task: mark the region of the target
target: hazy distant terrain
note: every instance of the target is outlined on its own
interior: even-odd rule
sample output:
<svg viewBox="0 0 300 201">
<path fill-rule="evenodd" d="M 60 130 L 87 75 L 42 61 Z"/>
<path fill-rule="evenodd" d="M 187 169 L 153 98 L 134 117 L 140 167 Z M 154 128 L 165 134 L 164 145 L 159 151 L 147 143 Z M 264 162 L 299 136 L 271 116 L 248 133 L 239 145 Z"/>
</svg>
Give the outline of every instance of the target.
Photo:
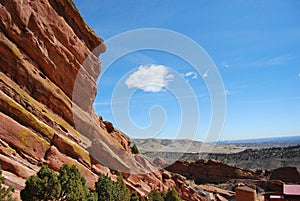
<svg viewBox="0 0 300 201">
<path fill-rule="evenodd" d="M 283 147 L 300 144 L 300 136 L 292 136 L 290 137 L 286 137 L 268 138 L 254 139 L 238 140 L 234 140 L 220 141 L 216 144 L 231 145 L 233 144 L 239 147 L 246 147 L 259 148 L 278 147 Z"/>
<path fill-rule="evenodd" d="M 169 152 L 192 153 L 201 153 L 205 152 L 214 153 L 234 153 L 242 151 L 246 149 L 246 147 L 239 146 L 232 144 L 215 144 L 203 143 L 199 141 L 195 141 L 184 139 L 178 139 L 174 140 L 168 139 L 132 139 L 132 144 L 136 144 L 141 152 Z"/>
<path fill-rule="evenodd" d="M 197 160 L 201 158 L 209 158 L 218 160 L 228 164 L 244 168 L 257 169 L 272 169 L 284 166 L 292 166 L 297 167 L 300 171 L 300 137 L 289 137 L 285 138 L 275 138 L 235 141 L 227 141 L 220 142 L 215 145 L 213 144 L 206 144 L 201 142 L 188 140 L 177 140 L 155 139 L 140 139 L 132 141 L 139 147 L 141 153 L 147 156 L 150 160 L 154 160 L 155 158 L 160 157 L 171 163 L 179 159 L 182 159 L 188 161 Z"/>
</svg>

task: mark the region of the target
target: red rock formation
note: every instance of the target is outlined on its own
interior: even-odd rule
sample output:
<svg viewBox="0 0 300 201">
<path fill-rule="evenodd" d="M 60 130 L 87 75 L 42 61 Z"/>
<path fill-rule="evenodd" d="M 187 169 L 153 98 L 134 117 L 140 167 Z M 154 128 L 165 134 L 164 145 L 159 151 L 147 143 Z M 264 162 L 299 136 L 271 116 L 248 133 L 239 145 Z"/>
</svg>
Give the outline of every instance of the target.
<svg viewBox="0 0 300 201">
<path fill-rule="evenodd" d="M 300 175 L 297 169 L 298 168 L 292 167 L 283 167 L 273 170 L 269 177 L 273 180 L 280 180 L 285 182 L 289 182 L 300 183 Z"/>
<path fill-rule="evenodd" d="M 231 179 L 255 179 L 256 177 L 253 171 L 234 167 L 229 165 L 224 164 L 215 160 L 209 159 L 211 160 L 202 159 L 194 162 L 188 162 L 179 160 L 174 163 L 166 168 L 168 170 L 185 176 L 196 181 L 196 183 L 222 183 L 227 181 Z"/>
<path fill-rule="evenodd" d="M 132 155 L 130 147 L 130 139 L 121 132 L 115 129 L 111 123 L 105 122 L 97 116 L 93 108 L 93 102 L 97 91 L 96 80 L 101 70 L 98 55 L 106 50 L 102 40 L 86 25 L 72 1 L 66 0 L 0 0 L 0 141 L 0 162 L 8 185 L 13 185 L 17 190 L 21 190 L 24 186 L 26 178 L 38 171 L 41 165 L 48 164 L 52 169 L 57 171 L 63 164 L 76 164 L 87 180 L 88 185 L 92 189 L 99 173 L 107 173 L 115 180 L 115 170 L 121 170 L 124 174 L 126 184 L 142 196 L 147 195 L 151 189 L 156 188 L 165 190 L 174 185 L 185 200 L 203 200 L 194 190 L 186 186 L 185 181 L 172 174 L 165 173 L 155 168 L 143 155 Z M 131 174 L 134 173 L 142 173 L 140 169 L 145 170 L 146 174 Z"/>
<path fill-rule="evenodd" d="M 157 167 L 164 168 L 168 166 L 169 165 L 167 161 L 164 159 L 159 157 L 153 160 L 153 164 L 157 166 Z"/>
</svg>

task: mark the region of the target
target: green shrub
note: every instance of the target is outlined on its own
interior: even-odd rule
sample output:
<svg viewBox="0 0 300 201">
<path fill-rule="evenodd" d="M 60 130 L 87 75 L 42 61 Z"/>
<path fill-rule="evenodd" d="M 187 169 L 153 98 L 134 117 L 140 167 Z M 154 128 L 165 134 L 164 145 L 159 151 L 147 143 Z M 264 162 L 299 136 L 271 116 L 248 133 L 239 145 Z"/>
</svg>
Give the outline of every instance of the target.
<svg viewBox="0 0 300 201">
<path fill-rule="evenodd" d="M 98 180 L 95 184 L 96 192 L 91 192 L 87 187 L 85 178 L 80 173 L 76 166 L 63 165 L 60 169 L 59 174 L 57 174 L 52 171 L 46 166 L 42 166 L 37 175 L 30 176 L 26 182 L 26 186 L 21 192 L 21 197 L 22 201 L 95 201 L 134 201 L 145 200 L 144 198 L 139 198 L 136 191 L 131 194 L 124 181 L 122 174 L 118 173 L 118 181 L 114 183 L 108 175 L 100 174 Z M 161 193 L 156 189 L 151 190 L 146 200 L 150 201 L 182 201 L 179 194 L 175 188 L 171 188 L 166 192 Z M 6 189 L 2 187 L 4 179 L 1 175 L 1 167 L 0 170 L 0 182 L 1 186 L 0 191 L 0 201 L 16 201 L 12 198 L 10 193 L 13 189 L 10 187 Z"/>
<path fill-rule="evenodd" d="M 70 201 L 81 201 L 86 200 L 86 190 L 87 190 L 85 178 L 81 175 L 78 169 L 75 165 L 70 166 L 66 165 L 64 165 L 60 168 L 59 175 L 59 181 L 61 185 L 61 192 L 60 197 L 65 198 L 65 200 Z"/>
<path fill-rule="evenodd" d="M 62 200 L 67 201 L 97 201 L 97 197 L 94 193 L 90 192 L 86 185 L 85 177 L 81 176 L 79 171 L 75 165 L 69 166 L 64 164 L 60 169 L 59 174 L 58 175 L 52 171 L 46 166 L 42 166 L 40 170 L 36 176 L 30 176 L 26 182 L 25 188 L 21 192 L 21 199 L 24 201 L 41 201 L 39 200 L 48 201 L 58 201 Z"/>
<path fill-rule="evenodd" d="M 125 183 L 123 179 L 123 177 L 121 173 L 118 173 L 118 179 L 116 184 L 115 185 L 117 197 L 117 199 L 115 200 L 130 201 L 130 196 L 131 194 Z"/>
<path fill-rule="evenodd" d="M 61 186 L 58 179 L 58 175 L 57 175 L 50 170 L 47 166 L 42 166 L 40 170 L 37 174 L 37 176 L 30 176 L 27 180 L 25 184 L 25 188 L 21 192 L 21 199 L 24 201 L 30 201 L 49 200 L 57 200 L 60 196 L 61 190 Z"/>
<path fill-rule="evenodd" d="M 131 195 L 130 201 L 139 201 L 139 198 L 136 192 L 134 191 Z"/>
<path fill-rule="evenodd" d="M 12 198 L 12 194 L 11 194 L 14 190 L 14 188 L 10 186 L 7 188 L 6 188 L 2 186 L 4 183 L 5 179 L 2 175 L 2 170 L 0 166 L 0 200 L 3 201 L 16 201 L 16 199 Z"/>
<path fill-rule="evenodd" d="M 164 201 L 164 200 L 161 194 L 157 189 L 153 189 L 153 191 L 152 189 L 148 195 L 148 200 L 151 201 Z"/>
<path fill-rule="evenodd" d="M 116 183 L 111 180 L 111 178 L 106 175 L 103 174 L 99 175 L 99 178 L 95 185 L 96 186 L 96 190 L 98 194 L 98 200 L 101 201 L 121 201 L 119 200 L 126 201 L 130 201 L 130 195 L 131 195 L 129 190 L 126 186 L 126 184 L 125 184 L 121 173 L 118 173 L 118 179 Z"/>
<path fill-rule="evenodd" d="M 134 154 L 139 154 L 140 153 L 136 145 L 134 144 L 131 148 L 131 152 Z"/>
<path fill-rule="evenodd" d="M 182 200 L 178 192 L 177 192 L 175 188 L 170 188 L 164 196 L 164 201 L 182 201 Z"/>
<path fill-rule="evenodd" d="M 113 200 L 114 195 L 113 194 L 113 190 L 114 186 L 113 182 L 110 177 L 107 176 L 109 175 L 100 174 L 98 180 L 95 185 L 97 194 L 98 194 L 98 201 L 109 201 Z"/>
</svg>

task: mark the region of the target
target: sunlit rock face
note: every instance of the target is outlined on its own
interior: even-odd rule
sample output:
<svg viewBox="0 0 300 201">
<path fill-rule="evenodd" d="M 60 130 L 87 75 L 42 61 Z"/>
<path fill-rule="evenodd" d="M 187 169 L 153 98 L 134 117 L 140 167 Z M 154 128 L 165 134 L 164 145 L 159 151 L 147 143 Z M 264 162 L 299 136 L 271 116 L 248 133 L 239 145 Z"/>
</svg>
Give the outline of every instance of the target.
<svg viewBox="0 0 300 201">
<path fill-rule="evenodd" d="M 107 174 L 116 180 L 116 171 L 123 172 L 126 183 L 130 189 L 138 191 L 140 196 L 146 196 L 152 188 L 166 190 L 174 185 L 184 198 L 190 200 L 204 200 L 193 190 L 185 186 L 183 181 L 171 174 L 164 173 L 164 178 L 162 171 L 156 168 L 143 155 L 132 155 L 130 147 L 130 139 L 123 133 L 115 129 L 111 123 L 104 121 L 96 115 L 93 105 L 97 90 L 96 81 L 101 70 L 101 66 L 98 57 L 106 48 L 103 42 L 83 20 L 72 1 L 68 0 L 0 0 L 0 89 L 0 162 L 7 184 L 15 187 L 17 193 L 24 188 L 26 179 L 37 172 L 44 163 L 56 171 L 64 164 L 75 164 L 86 178 L 88 185 L 92 190 L 100 172 Z"/>
</svg>

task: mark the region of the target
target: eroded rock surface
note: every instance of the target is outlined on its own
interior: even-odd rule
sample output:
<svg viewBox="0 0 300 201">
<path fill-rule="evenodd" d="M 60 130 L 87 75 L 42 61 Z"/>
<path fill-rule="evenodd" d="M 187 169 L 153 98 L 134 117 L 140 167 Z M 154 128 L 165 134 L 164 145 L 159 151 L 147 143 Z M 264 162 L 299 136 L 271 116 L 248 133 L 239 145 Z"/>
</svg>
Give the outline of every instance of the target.
<svg viewBox="0 0 300 201">
<path fill-rule="evenodd" d="M 116 170 L 122 171 L 127 185 L 141 196 L 147 195 L 151 189 L 166 190 L 170 187 L 175 186 L 185 200 L 204 200 L 191 188 L 186 185 L 184 180 L 173 174 L 164 173 L 155 167 L 142 155 L 133 155 L 130 150 L 130 139 L 123 133 L 115 129 L 111 123 L 104 121 L 96 115 L 93 105 L 97 90 L 96 80 L 101 70 L 98 56 L 105 51 L 105 46 L 100 38 L 86 25 L 72 1 L 66 0 L 0 0 L 0 142 L 0 161 L 6 180 L 6 185 L 13 185 L 18 191 L 24 188 L 25 180 L 31 175 L 37 172 L 42 164 L 48 164 L 52 169 L 57 171 L 63 164 L 76 164 L 87 180 L 88 186 L 92 189 L 99 173 L 109 174 L 115 181 Z M 136 174 L 140 169 L 147 170 L 146 174 Z"/>
<path fill-rule="evenodd" d="M 228 181 L 232 179 L 258 179 L 259 177 L 255 175 L 253 171 L 239 168 L 228 165 L 212 159 L 201 159 L 194 162 L 190 162 L 179 160 L 167 167 L 166 169 L 173 172 L 180 174 L 196 181 L 196 183 L 223 183 Z"/>
</svg>

